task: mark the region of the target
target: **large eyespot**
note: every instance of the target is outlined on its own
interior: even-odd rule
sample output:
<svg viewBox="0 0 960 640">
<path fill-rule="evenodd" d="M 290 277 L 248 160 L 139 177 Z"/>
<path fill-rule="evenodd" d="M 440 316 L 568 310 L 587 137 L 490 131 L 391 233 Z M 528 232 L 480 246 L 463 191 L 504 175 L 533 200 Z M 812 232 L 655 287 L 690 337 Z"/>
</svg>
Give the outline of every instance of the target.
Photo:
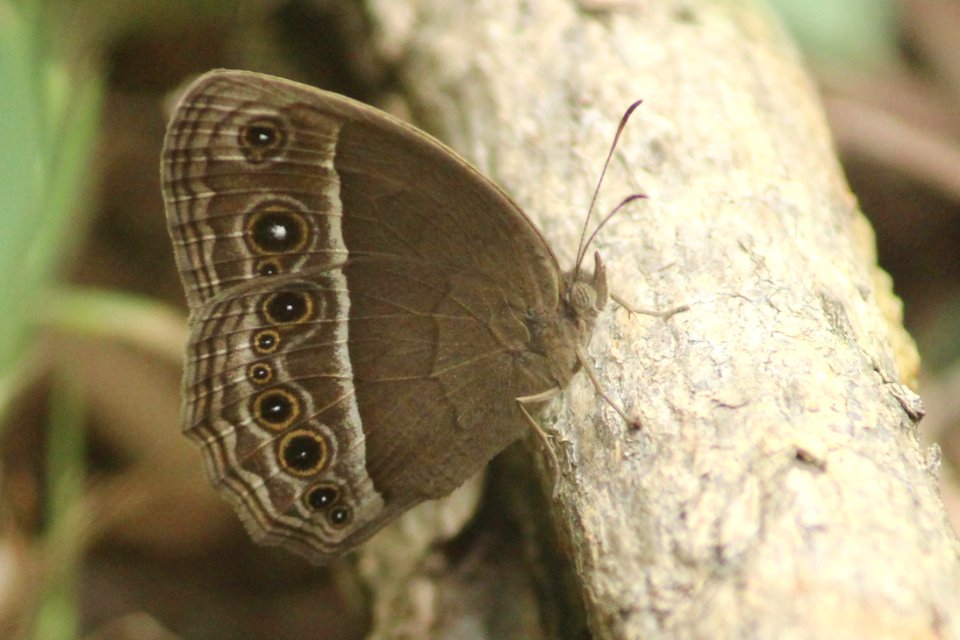
<svg viewBox="0 0 960 640">
<path fill-rule="evenodd" d="M 258 385 L 268 384 L 273 378 L 273 369 L 271 365 L 265 362 L 259 362 L 250 365 L 247 370 L 247 376 L 250 381 Z"/>
<path fill-rule="evenodd" d="M 348 507 L 340 505 L 331 509 L 327 516 L 330 523 L 336 527 L 346 526 L 352 520 L 352 512 Z"/>
<path fill-rule="evenodd" d="M 261 426 L 276 431 L 281 431 L 292 425 L 300 415 L 300 402 L 294 394 L 285 388 L 279 387 L 261 392 L 254 397 L 251 408 L 252 415 Z"/>
<path fill-rule="evenodd" d="M 267 329 L 256 332 L 252 338 L 252 347 L 255 352 L 262 354 L 269 354 L 276 351 L 280 344 L 280 336 L 278 332 L 272 329 Z"/>
<path fill-rule="evenodd" d="M 313 309 L 313 302 L 311 297 L 302 291 L 282 291 L 269 295 L 264 302 L 262 308 L 266 321 L 273 324 L 289 324 L 300 323 L 310 319 Z"/>
<path fill-rule="evenodd" d="M 340 491 L 338 487 L 324 482 L 309 489 L 305 496 L 305 503 L 312 511 L 321 511 L 327 509 L 340 500 Z"/>
<path fill-rule="evenodd" d="M 305 246 L 310 235 L 308 225 L 302 213 L 285 201 L 271 201 L 259 205 L 250 213 L 246 223 L 246 241 L 252 251 L 260 253 L 290 253 L 302 250 Z"/>
<path fill-rule="evenodd" d="M 260 116 L 239 127 L 238 134 L 238 143 L 247 161 L 253 164 L 258 164 L 278 156 L 286 146 L 287 140 L 284 124 L 279 118 L 267 116 Z"/>
<path fill-rule="evenodd" d="M 326 440 L 320 435 L 314 432 L 302 429 L 297 429 L 285 435 L 281 440 L 278 447 L 278 457 L 282 468 L 289 473 L 299 476 L 308 476 L 320 472 L 326 464 L 328 459 L 328 448 Z"/>
</svg>

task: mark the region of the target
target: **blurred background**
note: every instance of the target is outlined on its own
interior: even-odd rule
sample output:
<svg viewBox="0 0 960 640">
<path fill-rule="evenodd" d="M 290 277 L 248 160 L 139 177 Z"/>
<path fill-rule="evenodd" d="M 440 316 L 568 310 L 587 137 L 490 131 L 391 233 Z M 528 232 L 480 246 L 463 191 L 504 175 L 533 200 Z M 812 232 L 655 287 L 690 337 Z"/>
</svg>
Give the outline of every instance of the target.
<svg viewBox="0 0 960 640">
<path fill-rule="evenodd" d="M 249 68 L 281 75 L 382 105 L 395 87 L 390 60 L 380 59 L 369 44 L 376 35 L 359 2 L 327 0 L 202 1 L 198 0 L 0 0 L 0 336 L 0 638 L 362 638 L 369 621 L 360 588 L 335 566 L 320 571 L 281 551 L 259 548 L 250 543 L 235 517 L 207 486 L 196 450 L 179 434 L 179 379 L 186 330 L 183 298 L 168 239 L 159 187 L 159 154 L 170 95 L 193 75 L 215 67 Z M 907 327 L 918 342 L 923 361 L 919 384 L 927 410 L 921 438 L 943 447 L 942 493 L 956 531 L 960 516 L 955 470 L 960 462 L 960 50 L 960 1 L 949 0 L 770 0 L 799 44 L 817 81 L 849 182 L 876 231 L 880 263 L 893 277 Z"/>
</svg>

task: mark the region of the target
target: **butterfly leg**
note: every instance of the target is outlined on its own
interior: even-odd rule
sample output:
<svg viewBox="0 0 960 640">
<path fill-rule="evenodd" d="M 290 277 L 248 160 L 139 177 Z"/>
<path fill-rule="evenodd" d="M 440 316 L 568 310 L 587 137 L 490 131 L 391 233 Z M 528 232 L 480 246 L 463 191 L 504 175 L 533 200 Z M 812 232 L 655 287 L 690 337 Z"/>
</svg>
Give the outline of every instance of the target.
<svg viewBox="0 0 960 640">
<path fill-rule="evenodd" d="M 537 394 L 515 398 L 522 414 L 542 442 L 546 450 L 553 472 L 551 498 L 556 498 L 558 490 L 558 483 L 560 472 L 560 466 L 558 458 L 548 436 L 539 424 L 531 415 L 526 408 L 525 404 L 535 404 L 543 402 L 552 398 L 560 392 L 560 387 L 554 387 L 543 392 Z"/>
<path fill-rule="evenodd" d="M 639 420 L 630 418 L 622 408 L 606 393 L 593 368 L 591 361 L 583 349 L 582 345 L 578 344 L 576 353 L 578 360 L 594 386 L 597 392 L 601 397 L 615 412 L 619 414 L 624 421 L 635 428 L 640 428 Z"/>
</svg>

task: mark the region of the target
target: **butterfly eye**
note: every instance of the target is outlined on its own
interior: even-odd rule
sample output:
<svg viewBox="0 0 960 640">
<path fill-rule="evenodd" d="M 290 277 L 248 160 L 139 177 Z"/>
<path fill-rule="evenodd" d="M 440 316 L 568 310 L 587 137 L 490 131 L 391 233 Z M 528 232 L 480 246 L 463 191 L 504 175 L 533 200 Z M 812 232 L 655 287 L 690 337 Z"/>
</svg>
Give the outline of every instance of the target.
<svg viewBox="0 0 960 640">
<path fill-rule="evenodd" d="M 270 117 L 257 117 L 239 128 L 238 135 L 238 143 L 246 159 L 251 163 L 258 164 L 278 156 L 286 145 L 286 136 L 282 123 L 278 118 Z"/>
<path fill-rule="evenodd" d="M 270 322 L 276 324 L 285 324 L 300 323 L 309 319 L 313 310 L 313 303 L 311 297 L 302 292 L 290 291 L 285 291 L 272 294 L 264 301 L 263 310 L 266 319 Z"/>
<path fill-rule="evenodd" d="M 281 466 L 288 472 L 294 475 L 301 476 L 311 475 L 320 472 L 326 464 L 328 457 L 328 448 L 325 439 L 318 434 L 306 430 L 300 429 L 287 434 L 280 442 L 278 453 Z"/>
</svg>

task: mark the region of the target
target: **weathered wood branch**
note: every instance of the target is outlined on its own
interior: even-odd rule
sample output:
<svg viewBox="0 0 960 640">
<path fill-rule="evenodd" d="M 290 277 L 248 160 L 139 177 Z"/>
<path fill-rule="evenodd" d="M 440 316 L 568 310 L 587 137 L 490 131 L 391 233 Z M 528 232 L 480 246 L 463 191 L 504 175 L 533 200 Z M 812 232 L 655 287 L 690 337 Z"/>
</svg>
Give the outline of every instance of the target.
<svg viewBox="0 0 960 640">
<path fill-rule="evenodd" d="M 643 306 L 691 305 L 665 323 L 611 305 L 599 324 L 591 348 L 598 374 L 609 393 L 639 418 L 643 428 L 632 429 L 601 401 L 585 376 L 579 376 L 546 423 L 564 468 L 550 526 L 533 499 L 517 491 L 502 510 L 530 515 L 510 531 L 525 557 L 510 564 L 496 542 L 476 544 L 453 561 L 423 561 L 423 548 L 408 541 L 401 558 L 392 544 L 411 533 L 407 523 L 364 549 L 359 563 L 374 590 L 376 636 L 565 637 L 578 623 L 557 613 L 567 591 L 543 586 L 566 579 L 549 558 L 564 549 L 594 638 L 960 637 L 960 568 L 957 544 L 937 495 L 937 452 L 921 450 L 917 440 L 918 398 L 901 383 L 914 375 L 915 353 L 899 322 L 888 278 L 876 267 L 872 233 L 844 182 L 814 89 L 787 37 L 761 5 L 703 0 L 638 0 L 631 2 L 395 0 L 369 3 L 382 55 L 397 62 L 405 93 L 419 122 L 458 149 L 507 190 L 543 229 L 563 261 L 574 256 L 578 233 L 617 119 L 635 98 L 646 100 L 629 125 L 605 183 L 597 213 L 603 214 L 624 196 L 641 190 L 650 197 L 621 214 L 597 239 L 616 293 Z M 513 605 L 510 634 L 489 626 L 506 614 L 496 608 L 496 591 Z M 548 543 L 537 526 L 557 529 L 560 542 Z M 508 461 L 498 467 L 498 487 L 510 482 Z M 446 508 L 433 505 L 416 520 Z"/>
</svg>

